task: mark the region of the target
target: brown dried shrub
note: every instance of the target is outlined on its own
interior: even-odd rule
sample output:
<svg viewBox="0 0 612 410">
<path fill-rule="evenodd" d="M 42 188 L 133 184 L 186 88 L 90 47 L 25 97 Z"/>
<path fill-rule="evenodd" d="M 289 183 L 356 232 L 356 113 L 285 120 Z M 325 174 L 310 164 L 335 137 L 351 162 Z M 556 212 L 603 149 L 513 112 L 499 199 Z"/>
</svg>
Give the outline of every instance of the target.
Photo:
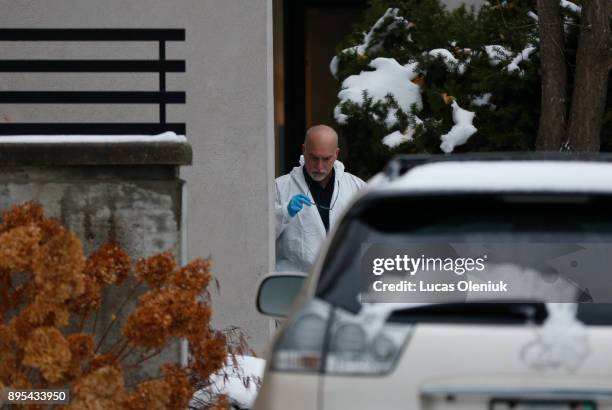
<svg viewBox="0 0 612 410">
<path fill-rule="evenodd" d="M 56 221 L 46 217 L 39 203 L 31 201 L 3 212 L 0 235 L 0 386 L 12 388 L 70 388 L 72 401 L 65 409 L 172 409 L 199 408 L 220 409 L 229 407 L 228 397 L 214 393 L 208 378 L 226 365 L 227 356 L 248 352 L 245 336 L 235 328 L 218 331 L 210 329 L 212 311 L 207 288 L 212 278 L 210 259 L 197 259 L 183 267 L 178 266 L 173 255 L 168 252 L 139 260 L 134 268 L 128 254 L 115 242 L 107 243 L 86 258 L 79 238 Z M 158 356 L 169 344 L 179 339 L 188 339 L 191 349 L 189 363 L 185 368 L 173 363 L 159 364 L 160 378 L 141 380 L 136 386 L 127 386 L 123 375 Z M 134 283 L 125 301 L 118 306 L 106 328 L 96 328 L 97 315 L 102 306 L 104 289 L 122 284 Z M 138 291 L 142 294 L 132 312 L 121 312 Z M 113 327 L 123 326 L 117 340 L 107 340 Z M 197 402 L 190 402 L 196 390 L 207 389 Z"/>
</svg>

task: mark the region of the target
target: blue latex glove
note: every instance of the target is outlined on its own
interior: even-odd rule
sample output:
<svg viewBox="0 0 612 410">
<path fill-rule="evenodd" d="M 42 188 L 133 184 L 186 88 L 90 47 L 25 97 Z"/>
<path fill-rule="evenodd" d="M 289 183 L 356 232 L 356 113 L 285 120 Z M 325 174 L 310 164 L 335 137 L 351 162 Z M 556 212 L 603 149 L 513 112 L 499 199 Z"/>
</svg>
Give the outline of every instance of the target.
<svg viewBox="0 0 612 410">
<path fill-rule="evenodd" d="M 313 205 L 311 201 L 306 195 L 302 194 L 298 194 L 293 196 L 289 202 L 287 208 L 289 215 L 293 217 L 301 210 L 304 204 L 309 205 L 307 206 Z"/>
</svg>

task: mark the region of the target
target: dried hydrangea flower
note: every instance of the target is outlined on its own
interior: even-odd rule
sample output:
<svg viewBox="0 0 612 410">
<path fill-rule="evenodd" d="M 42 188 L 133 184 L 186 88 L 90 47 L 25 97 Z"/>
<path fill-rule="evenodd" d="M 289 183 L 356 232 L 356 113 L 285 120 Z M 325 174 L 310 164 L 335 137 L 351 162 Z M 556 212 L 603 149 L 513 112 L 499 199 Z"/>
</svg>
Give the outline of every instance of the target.
<svg viewBox="0 0 612 410">
<path fill-rule="evenodd" d="M 89 363 L 92 359 L 94 355 L 94 340 L 92 335 L 83 333 L 76 333 L 68 336 L 67 339 L 71 353 L 71 363 L 68 371 L 68 375 L 71 379 L 75 379 L 81 376 L 84 363 Z"/>
<path fill-rule="evenodd" d="M 0 382 L 9 385 L 13 382 L 13 377 L 17 372 L 19 360 L 19 345 L 15 333 L 11 327 L 6 325 L 0 324 Z"/>
<path fill-rule="evenodd" d="M 190 346 L 192 354 L 192 361 L 190 365 L 195 372 L 203 378 L 207 378 L 225 365 L 227 354 L 226 340 L 221 333 L 215 332 L 207 338 L 195 340 L 190 339 Z"/>
<path fill-rule="evenodd" d="M 35 201 L 30 201 L 9 209 L 3 212 L 2 217 L 3 222 L 0 226 L 0 232 L 4 232 L 19 226 L 23 226 L 32 223 L 39 223 L 45 219 L 44 212 L 40 204 Z"/>
<path fill-rule="evenodd" d="M 119 367 L 109 365 L 97 369 L 79 379 L 74 385 L 71 402 L 67 409 L 73 410 L 123 410 L 121 403 L 125 396 L 124 382 L 123 373 Z"/>
<path fill-rule="evenodd" d="M 67 304 L 71 312 L 78 314 L 82 316 L 86 316 L 100 308 L 102 301 L 101 287 L 97 282 L 92 279 L 84 281 L 84 290 L 82 294 L 72 298 L 67 301 Z"/>
<path fill-rule="evenodd" d="M 124 328 L 124 335 L 132 344 L 151 349 L 156 349 L 165 344 L 170 337 L 184 337 L 202 335 L 207 331 L 211 315 L 210 305 L 202 302 L 198 302 L 192 293 L 174 288 L 164 288 L 151 291 L 141 296 L 136 309 L 129 317 Z"/>
<path fill-rule="evenodd" d="M 63 327 L 67 325 L 69 321 L 69 313 L 65 305 L 56 303 L 52 300 L 45 299 L 37 296 L 34 301 L 28 305 L 11 321 L 19 340 L 24 341 L 28 339 L 35 328 L 43 326 Z"/>
<path fill-rule="evenodd" d="M 123 329 L 123 334 L 130 343 L 147 349 L 157 349 L 166 344 L 171 335 L 172 317 L 159 307 L 151 304 L 141 305 L 133 312 L 128 317 Z"/>
<path fill-rule="evenodd" d="M 17 372 L 17 373 L 13 375 L 13 382 L 11 383 L 11 387 L 16 390 L 32 389 L 32 384 L 26 377 L 23 373 L 19 372 Z"/>
<path fill-rule="evenodd" d="M 135 275 L 137 279 L 153 288 L 158 288 L 166 284 L 168 279 L 177 266 L 175 258 L 173 254 L 169 252 L 165 252 L 154 256 L 139 260 L 136 266 L 136 271 Z"/>
<path fill-rule="evenodd" d="M 88 373 L 92 372 L 98 369 L 105 367 L 118 367 L 120 364 L 116 355 L 110 353 L 101 354 L 95 355 L 91 361 L 87 370 Z"/>
<path fill-rule="evenodd" d="M 85 273 L 90 277 L 94 278 L 98 283 L 106 285 L 120 283 L 127 278 L 130 271 L 131 264 L 131 260 L 128 254 L 115 242 L 111 242 L 104 245 L 99 249 L 88 257 L 85 266 Z"/>
<path fill-rule="evenodd" d="M 50 280 L 60 279 L 76 275 L 81 275 L 85 264 L 85 258 L 83 252 L 82 244 L 78 237 L 72 232 L 65 231 L 46 242 L 40 249 L 33 260 L 32 267 L 36 277 L 36 282 L 41 283 Z"/>
<path fill-rule="evenodd" d="M 172 389 L 163 379 L 159 379 L 144 382 L 139 384 L 132 393 L 128 395 L 123 404 L 123 409 L 128 410 L 166 410 L 169 408 Z"/>
<path fill-rule="evenodd" d="M 62 334 L 55 327 L 42 327 L 34 330 L 25 346 L 24 353 L 23 364 L 31 367 L 38 368 L 45 379 L 49 382 L 53 383 L 61 379 L 70 366 L 71 356 L 71 352 L 68 343 Z"/>
<path fill-rule="evenodd" d="M 189 263 L 172 274 L 169 279 L 170 285 L 191 292 L 195 295 L 199 295 L 205 291 L 212 277 L 211 268 L 211 263 L 210 259 L 204 259 L 198 258 Z"/>
<path fill-rule="evenodd" d="M 162 368 L 162 374 L 164 375 L 164 379 L 167 385 L 171 387 L 169 406 L 172 409 L 182 410 L 188 408 L 189 403 L 195 393 L 195 389 L 189 379 L 188 369 L 179 366 L 175 364 L 165 364 Z"/>
<path fill-rule="evenodd" d="M 28 225 L 16 227 L 0 235 L 0 268 L 12 271 L 21 272 L 31 270 L 32 260 L 33 256 L 37 254 L 41 237 L 41 231 L 35 224 L 28 224 Z"/>
</svg>

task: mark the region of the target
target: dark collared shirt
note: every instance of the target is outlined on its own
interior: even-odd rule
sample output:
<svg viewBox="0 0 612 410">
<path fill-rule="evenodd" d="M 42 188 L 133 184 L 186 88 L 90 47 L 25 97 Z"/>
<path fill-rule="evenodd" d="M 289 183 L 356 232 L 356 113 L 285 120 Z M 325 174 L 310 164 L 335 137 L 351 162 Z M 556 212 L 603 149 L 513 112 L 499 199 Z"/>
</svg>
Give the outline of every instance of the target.
<svg viewBox="0 0 612 410">
<path fill-rule="evenodd" d="M 327 233 L 329 230 L 329 209 L 324 209 L 330 207 L 331 200 L 333 195 L 335 184 L 335 171 L 332 167 L 331 178 L 324 189 L 319 183 L 313 180 L 308 174 L 305 167 L 303 167 L 303 173 L 311 195 L 314 200 L 315 204 L 323 206 L 324 207 L 316 206 Z"/>
</svg>

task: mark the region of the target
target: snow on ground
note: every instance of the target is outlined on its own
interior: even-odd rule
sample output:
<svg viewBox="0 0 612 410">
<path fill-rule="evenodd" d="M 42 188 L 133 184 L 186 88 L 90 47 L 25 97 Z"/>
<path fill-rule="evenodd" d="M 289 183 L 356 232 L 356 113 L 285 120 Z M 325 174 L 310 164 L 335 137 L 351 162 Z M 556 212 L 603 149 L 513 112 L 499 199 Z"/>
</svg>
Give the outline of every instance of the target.
<svg viewBox="0 0 612 410">
<path fill-rule="evenodd" d="M 157 135 L 34 135 L 0 136 L 0 144 L 9 143 L 39 143 L 57 144 L 76 143 L 140 143 L 163 142 L 186 143 L 186 139 L 184 135 L 178 135 L 173 132 L 167 132 Z"/>
<path fill-rule="evenodd" d="M 394 58 L 381 58 L 374 59 L 369 65 L 375 71 L 364 71 L 359 74 L 348 77 L 342 84 L 342 88 L 338 95 L 340 101 L 334 111 L 336 121 L 341 124 L 346 123 L 346 115 L 341 113 L 341 105 L 347 101 L 351 101 L 359 105 L 363 104 L 363 95 L 364 91 L 373 98 L 374 102 L 380 101 L 384 102 L 387 95 L 391 94 L 398 103 L 399 107 L 406 113 L 410 113 L 412 105 L 416 104 L 417 110 L 422 109 L 422 103 L 420 87 L 411 81 L 417 76 L 415 70 L 417 63 L 410 63 L 404 66 L 400 65 Z M 389 115 L 386 120 L 387 126 L 391 125 L 392 120 Z"/>
<path fill-rule="evenodd" d="M 228 356 L 225 369 L 210 377 L 212 382 L 218 392 L 228 396 L 234 406 L 243 409 L 248 409 L 252 407 L 256 398 L 259 384 L 263 375 L 265 368 L 265 360 L 260 358 L 237 355 L 236 357 L 238 369 L 233 366 L 231 358 Z M 224 373 L 228 374 L 228 379 L 224 381 Z M 248 377 L 247 387 L 244 382 Z"/>
<path fill-rule="evenodd" d="M 465 144 L 471 135 L 473 135 L 477 130 L 472 123 L 475 115 L 475 113 L 464 109 L 459 106 L 456 101 L 453 101 L 452 106 L 453 113 L 452 114 L 453 120 L 455 124 L 448 133 L 441 136 L 441 141 L 440 149 L 447 154 L 452 152 L 456 146 Z"/>
</svg>

